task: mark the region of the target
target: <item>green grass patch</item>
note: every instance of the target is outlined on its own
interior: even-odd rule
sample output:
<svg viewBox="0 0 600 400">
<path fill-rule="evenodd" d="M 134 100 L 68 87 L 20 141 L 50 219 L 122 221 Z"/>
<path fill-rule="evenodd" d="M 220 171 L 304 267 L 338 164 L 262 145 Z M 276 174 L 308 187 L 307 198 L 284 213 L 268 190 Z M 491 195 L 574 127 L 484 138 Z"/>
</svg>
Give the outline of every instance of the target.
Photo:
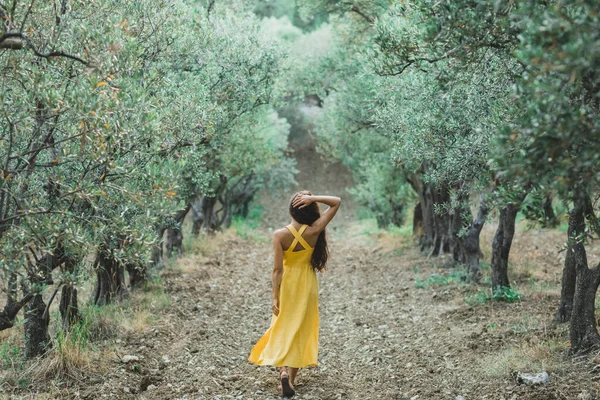
<svg viewBox="0 0 600 400">
<path fill-rule="evenodd" d="M 485 376 L 493 377 L 497 378 L 508 377 L 516 371 L 546 371 L 550 373 L 561 373 L 565 368 L 561 355 L 565 352 L 568 347 L 565 342 L 554 340 L 535 344 L 524 343 L 517 346 L 509 347 L 502 350 L 498 353 L 493 353 L 483 357 L 479 362 L 479 367 Z"/>
<path fill-rule="evenodd" d="M 468 280 L 468 274 L 466 270 L 462 269 L 458 270 L 455 270 L 446 275 L 436 274 L 431 275 L 424 279 L 417 278 L 415 281 L 415 288 L 423 288 L 434 287 L 447 286 L 451 284 L 465 284 Z"/>
<path fill-rule="evenodd" d="M 251 240 L 259 242 L 262 242 L 264 239 L 263 235 L 257 234 L 257 229 L 259 228 L 262 216 L 264 210 L 262 206 L 258 205 L 254 205 L 249 209 L 247 217 L 237 216 L 233 217 L 231 225 L 237 236 L 245 240 Z"/>
<path fill-rule="evenodd" d="M 476 305 L 485 303 L 489 301 L 503 301 L 509 303 L 517 302 L 522 300 L 523 294 L 517 292 L 511 287 L 503 287 L 496 290 L 492 293 L 485 291 L 479 291 L 473 294 L 465 296 L 465 302 L 470 305 Z"/>
<path fill-rule="evenodd" d="M 234 217 L 232 221 L 232 228 L 234 229 L 237 236 L 245 240 L 252 238 L 254 238 L 254 234 L 258 226 L 258 222 L 240 217 Z"/>
<path fill-rule="evenodd" d="M 0 344 L 0 362 L 3 370 L 20 368 L 22 365 L 22 358 L 23 360 L 22 350 L 18 344 L 16 344 L 13 338 L 9 338 Z"/>
<path fill-rule="evenodd" d="M 402 237 L 407 238 L 411 237 L 413 233 L 411 225 L 404 225 L 399 227 L 395 225 L 391 225 L 387 228 L 388 232 L 394 235 Z"/>
</svg>

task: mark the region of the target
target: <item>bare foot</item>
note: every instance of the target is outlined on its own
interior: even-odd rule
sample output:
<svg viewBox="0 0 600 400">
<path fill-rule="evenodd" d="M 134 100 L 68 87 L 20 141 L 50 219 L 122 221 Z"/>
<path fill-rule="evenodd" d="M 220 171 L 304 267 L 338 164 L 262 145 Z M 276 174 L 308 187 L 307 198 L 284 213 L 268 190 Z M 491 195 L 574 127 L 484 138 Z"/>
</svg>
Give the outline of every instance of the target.
<svg viewBox="0 0 600 400">
<path fill-rule="evenodd" d="M 282 397 L 286 398 L 290 398 L 294 396 L 295 395 L 295 391 L 292 384 L 290 384 L 289 376 L 288 376 L 287 372 L 283 371 L 280 374 L 281 385 L 279 387 L 282 393 Z"/>
</svg>

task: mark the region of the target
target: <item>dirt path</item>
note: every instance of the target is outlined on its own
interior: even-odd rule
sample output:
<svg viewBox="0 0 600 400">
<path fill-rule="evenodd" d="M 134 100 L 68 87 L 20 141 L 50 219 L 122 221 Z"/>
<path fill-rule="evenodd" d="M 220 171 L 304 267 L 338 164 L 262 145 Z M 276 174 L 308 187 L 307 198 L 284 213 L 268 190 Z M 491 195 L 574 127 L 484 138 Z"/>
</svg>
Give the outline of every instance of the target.
<svg viewBox="0 0 600 400">
<path fill-rule="evenodd" d="M 330 228 L 330 272 L 320 276 L 320 308 L 321 322 L 319 366 L 299 372 L 297 399 L 347 399 L 474 400 L 567 399 L 590 400 L 599 396 L 600 356 L 577 360 L 567 356 L 568 338 L 565 326 L 554 327 L 550 322 L 558 300 L 562 261 L 555 248 L 564 241 L 564 232 L 518 232 L 511 256 L 511 278 L 525 295 L 524 301 L 509 304 L 484 301 L 489 286 L 463 283 L 460 271 L 444 269 L 445 260 L 429 259 L 418 253 L 410 235 L 382 232 L 354 216 L 355 206 L 347 202 Z M 9 398 L 62 399 L 277 399 L 275 368 L 252 366 L 247 360 L 250 349 L 268 327 L 270 319 L 271 256 L 270 233 L 287 221 L 286 208 L 289 194 L 261 193 L 265 211 L 260 230 L 245 232 L 252 237 L 247 241 L 230 231 L 195 244 L 203 250 L 179 260 L 173 269 L 162 271 L 159 287 L 164 287 L 170 303 L 155 307 L 151 304 L 163 301 L 150 295 L 138 314 L 137 325 L 116 338 L 93 344 L 99 357 L 80 379 L 54 382 L 49 388 L 10 389 L 19 394 Z M 300 126 L 294 146 L 299 161 L 298 188 L 343 195 L 352 182 L 348 171 L 339 164 L 325 165 Z M 517 385 L 513 372 L 548 371 L 551 383 L 540 388 Z M 488 254 L 494 227 L 488 226 L 483 233 L 484 253 Z M 589 251 L 591 258 L 600 259 L 600 245 Z M 156 311 L 149 319 L 148 309 Z"/>
<path fill-rule="evenodd" d="M 499 399 L 575 399 L 585 388 L 596 394 L 597 386 L 585 366 L 566 361 L 563 369 L 551 374 L 551 385 L 534 388 L 518 385 L 509 374 L 486 375 L 506 353 L 529 345 L 534 352 L 545 348 L 543 343 L 566 343 L 565 333 L 544 323 L 513 329 L 525 320 L 546 319 L 556 299 L 552 296 L 511 304 L 491 303 L 469 306 L 463 299 L 470 286 L 457 284 L 440 287 L 417 288 L 419 282 L 436 273 L 449 273 L 437 268 L 432 260 L 427 260 L 397 238 L 376 237 L 361 233 L 361 228 L 349 228 L 344 236 L 338 234 L 332 239 L 330 272 L 320 277 L 321 321 L 319 366 L 300 371 L 297 399 L 452 399 Z M 77 393 L 84 398 L 102 398 L 138 399 L 276 399 L 276 374 L 272 368 L 252 366 L 246 360 L 252 346 L 269 325 L 271 247 L 262 234 L 257 233 L 262 242 L 245 241 L 234 237 L 221 239 L 228 250 L 209 257 L 198 256 L 181 260 L 177 269 L 162 274 L 167 292 L 174 302 L 143 332 L 131 335 L 116 345 L 116 354 L 138 356 L 141 360 L 126 364 L 116 361 L 117 368 L 100 382 Z M 401 245 L 389 246 L 391 239 Z"/>
</svg>

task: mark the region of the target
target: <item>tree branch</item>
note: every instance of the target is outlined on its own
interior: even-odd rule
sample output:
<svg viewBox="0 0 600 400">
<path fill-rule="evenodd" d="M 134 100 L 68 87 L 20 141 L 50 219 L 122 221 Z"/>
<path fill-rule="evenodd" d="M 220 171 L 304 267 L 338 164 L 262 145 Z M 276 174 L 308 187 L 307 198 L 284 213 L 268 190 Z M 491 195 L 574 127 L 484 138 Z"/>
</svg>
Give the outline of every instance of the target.
<svg viewBox="0 0 600 400">
<path fill-rule="evenodd" d="M 355 5 L 354 4 L 350 10 L 350 11 L 354 12 L 359 15 L 364 19 L 371 24 L 372 24 L 375 22 L 374 18 L 364 13 Z"/>
<path fill-rule="evenodd" d="M 81 58 L 61 51 L 55 51 L 47 53 L 41 53 L 33 43 L 29 37 L 19 32 L 8 32 L 0 36 L 0 48 L 11 49 L 15 50 L 23 48 L 23 40 L 32 51 L 33 51 L 36 56 L 43 58 L 64 57 L 81 63 L 86 66 L 90 63 Z M 13 39 L 21 39 L 16 41 Z"/>
</svg>

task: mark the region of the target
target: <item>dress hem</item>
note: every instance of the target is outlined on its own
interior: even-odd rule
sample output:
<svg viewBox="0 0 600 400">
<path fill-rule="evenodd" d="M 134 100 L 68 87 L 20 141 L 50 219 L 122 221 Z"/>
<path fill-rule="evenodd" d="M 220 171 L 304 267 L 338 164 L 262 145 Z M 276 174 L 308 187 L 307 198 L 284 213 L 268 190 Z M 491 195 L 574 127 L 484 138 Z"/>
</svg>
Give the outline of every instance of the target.
<svg viewBox="0 0 600 400">
<path fill-rule="evenodd" d="M 285 364 L 276 365 L 280 363 L 276 363 L 267 361 L 256 362 L 249 359 L 248 361 L 253 364 L 261 366 L 273 366 L 278 368 L 283 367 L 298 368 L 317 367 L 318 365 L 317 363 L 313 363 L 305 364 L 301 366 Z"/>
</svg>

